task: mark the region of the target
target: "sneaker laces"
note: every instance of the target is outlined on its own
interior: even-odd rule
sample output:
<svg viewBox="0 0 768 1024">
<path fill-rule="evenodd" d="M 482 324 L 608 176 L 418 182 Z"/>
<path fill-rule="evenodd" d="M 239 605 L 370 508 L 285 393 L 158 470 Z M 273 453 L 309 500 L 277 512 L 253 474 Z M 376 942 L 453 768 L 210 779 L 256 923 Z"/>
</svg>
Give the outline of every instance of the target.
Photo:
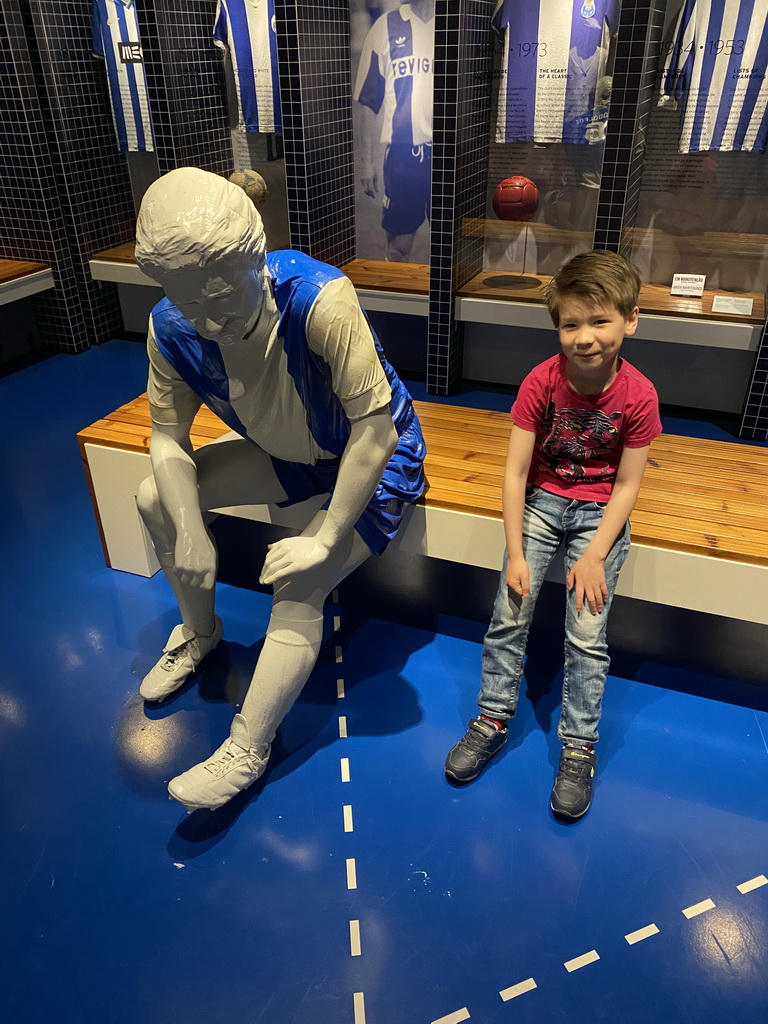
<svg viewBox="0 0 768 1024">
<path fill-rule="evenodd" d="M 479 728 L 473 723 L 465 736 L 465 744 L 470 747 L 473 751 L 477 751 L 485 747 L 485 745 L 493 740 L 495 736 L 488 736 Z M 500 732 L 488 723 L 491 728 L 494 728 L 496 735 Z"/>
<path fill-rule="evenodd" d="M 593 766 L 590 761 L 584 759 L 564 756 L 561 761 L 558 774 L 579 781 L 586 777 L 591 777 Z"/>
<path fill-rule="evenodd" d="M 193 661 L 199 654 L 199 648 L 188 650 L 196 641 L 196 636 L 185 641 L 177 647 L 169 651 L 165 652 L 163 667 L 166 671 L 171 671 L 176 667 L 177 663 L 189 654 Z"/>
<path fill-rule="evenodd" d="M 242 752 L 247 754 L 248 752 L 239 747 L 234 741 L 230 740 L 230 744 L 221 757 L 210 761 L 205 764 L 205 769 L 212 774 L 221 766 L 224 766 L 238 755 L 230 747 L 230 745 L 237 747 Z"/>
</svg>

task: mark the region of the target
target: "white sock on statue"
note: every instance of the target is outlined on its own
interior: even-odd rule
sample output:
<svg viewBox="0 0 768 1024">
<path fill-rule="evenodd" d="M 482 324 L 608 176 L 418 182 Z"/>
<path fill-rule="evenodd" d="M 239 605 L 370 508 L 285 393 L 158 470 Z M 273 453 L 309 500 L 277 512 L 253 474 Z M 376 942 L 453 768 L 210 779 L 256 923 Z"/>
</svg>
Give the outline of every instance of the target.
<svg viewBox="0 0 768 1024">
<path fill-rule="evenodd" d="M 241 713 L 247 723 L 251 746 L 258 754 L 266 744 L 270 744 L 281 721 L 300 693 L 316 662 L 322 641 L 323 617 L 310 620 L 282 619 L 272 614 L 263 648 L 242 707 Z"/>
</svg>

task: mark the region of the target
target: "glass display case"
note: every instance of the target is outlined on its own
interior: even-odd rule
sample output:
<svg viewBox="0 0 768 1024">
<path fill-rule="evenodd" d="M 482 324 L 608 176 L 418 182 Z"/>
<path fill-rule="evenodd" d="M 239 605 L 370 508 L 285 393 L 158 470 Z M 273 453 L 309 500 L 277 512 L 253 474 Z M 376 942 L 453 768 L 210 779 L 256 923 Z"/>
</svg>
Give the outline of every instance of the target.
<svg viewBox="0 0 768 1024">
<path fill-rule="evenodd" d="M 372 287 L 387 290 L 427 293 L 429 289 L 430 218 L 435 0 L 350 0 L 350 41 L 355 172 L 356 260 L 343 268 L 359 287 Z"/>
<path fill-rule="evenodd" d="M 489 44 L 493 51 L 492 139 L 489 150 L 485 217 L 464 225 L 464 230 L 484 238 L 483 272 L 461 289 L 462 294 L 502 298 L 534 298 L 543 283 L 572 255 L 592 247 L 606 138 L 620 7 L 618 0 L 540 0 L 532 8 L 505 0 L 496 7 Z"/>
<path fill-rule="evenodd" d="M 635 111 L 634 157 L 639 158 L 628 175 L 640 173 L 631 208 L 622 220 L 621 250 L 636 262 L 642 273 L 641 309 L 647 312 L 758 324 L 765 320 L 768 277 L 768 169 L 764 152 L 768 125 L 766 114 L 766 24 L 753 0 L 721 0 L 716 9 L 692 0 L 668 0 L 657 63 L 649 112 Z M 616 47 L 621 44 L 620 3 L 594 0 L 541 0 L 540 9 L 549 3 L 550 20 L 539 19 L 539 37 L 524 35 L 525 14 L 506 0 L 497 9 L 494 61 L 494 140 L 490 147 L 486 215 L 463 228 L 484 238 L 484 270 L 459 291 L 464 295 L 536 301 L 540 287 L 571 254 L 594 246 L 598 202 L 605 187 L 602 172 L 606 136 L 627 113 L 624 108 L 612 121 L 611 94 L 625 85 L 614 73 Z M 513 175 L 531 179 L 539 195 L 534 209 L 499 214 L 493 201 L 501 182 Z M 580 111 L 568 96 L 574 79 L 581 79 Z M 553 41 L 560 46 L 561 61 L 553 60 Z"/>
<path fill-rule="evenodd" d="M 768 283 L 768 162 L 765 155 L 766 131 L 766 40 L 765 7 L 741 0 L 722 0 L 715 17 L 706 22 L 702 5 L 668 0 L 656 95 L 645 139 L 643 168 L 636 221 L 627 233 L 630 253 L 652 290 L 654 305 L 661 310 L 684 307 L 689 314 L 712 318 L 731 315 L 757 324 L 765 320 L 765 294 Z M 702 297 L 676 297 L 670 293 L 675 274 L 705 279 Z"/>
</svg>

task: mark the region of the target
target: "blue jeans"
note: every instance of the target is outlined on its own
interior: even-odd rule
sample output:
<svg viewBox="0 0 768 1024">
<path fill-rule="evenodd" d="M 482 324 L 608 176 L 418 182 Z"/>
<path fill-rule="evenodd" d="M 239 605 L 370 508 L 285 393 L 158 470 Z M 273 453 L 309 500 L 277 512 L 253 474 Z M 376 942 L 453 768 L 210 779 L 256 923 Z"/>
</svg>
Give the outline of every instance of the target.
<svg viewBox="0 0 768 1024">
<path fill-rule="evenodd" d="M 590 501 L 572 500 L 541 489 L 528 487 L 523 524 L 523 548 L 530 575 L 530 595 L 523 599 L 507 586 L 505 577 L 507 560 L 506 551 L 491 622 L 485 637 L 482 655 L 482 679 L 478 702 L 481 711 L 500 720 L 512 717 L 516 711 L 526 643 L 536 601 L 549 566 L 560 544 L 564 543 L 566 575 L 584 553 L 601 520 L 606 505 Z M 629 549 L 630 527 L 629 521 L 614 543 L 604 564 L 608 596 L 602 613 L 593 616 L 587 605 L 577 614 L 575 589 L 567 593 L 566 602 L 564 677 L 558 737 L 566 745 L 578 746 L 597 742 L 603 692 L 610 662 L 607 652 L 606 622 L 619 574 Z"/>
</svg>

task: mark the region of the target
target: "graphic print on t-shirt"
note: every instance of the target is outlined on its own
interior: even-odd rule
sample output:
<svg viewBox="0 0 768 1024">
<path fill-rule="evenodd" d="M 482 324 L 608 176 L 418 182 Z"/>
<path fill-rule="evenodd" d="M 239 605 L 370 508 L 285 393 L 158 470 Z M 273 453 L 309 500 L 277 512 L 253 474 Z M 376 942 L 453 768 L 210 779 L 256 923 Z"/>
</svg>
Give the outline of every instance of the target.
<svg viewBox="0 0 768 1024">
<path fill-rule="evenodd" d="M 583 464 L 588 460 L 593 473 L 602 470 L 614 474 L 608 462 L 599 462 L 599 457 L 606 454 L 615 447 L 620 433 L 617 421 L 621 421 L 622 413 L 617 411 L 608 415 L 598 409 L 556 408 L 555 403 L 551 401 L 544 415 L 541 428 L 545 436 L 541 446 L 542 453 L 547 460 L 549 466 L 541 466 L 542 471 L 548 469 L 562 480 L 573 480 L 587 477 Z"/>
</svg>

